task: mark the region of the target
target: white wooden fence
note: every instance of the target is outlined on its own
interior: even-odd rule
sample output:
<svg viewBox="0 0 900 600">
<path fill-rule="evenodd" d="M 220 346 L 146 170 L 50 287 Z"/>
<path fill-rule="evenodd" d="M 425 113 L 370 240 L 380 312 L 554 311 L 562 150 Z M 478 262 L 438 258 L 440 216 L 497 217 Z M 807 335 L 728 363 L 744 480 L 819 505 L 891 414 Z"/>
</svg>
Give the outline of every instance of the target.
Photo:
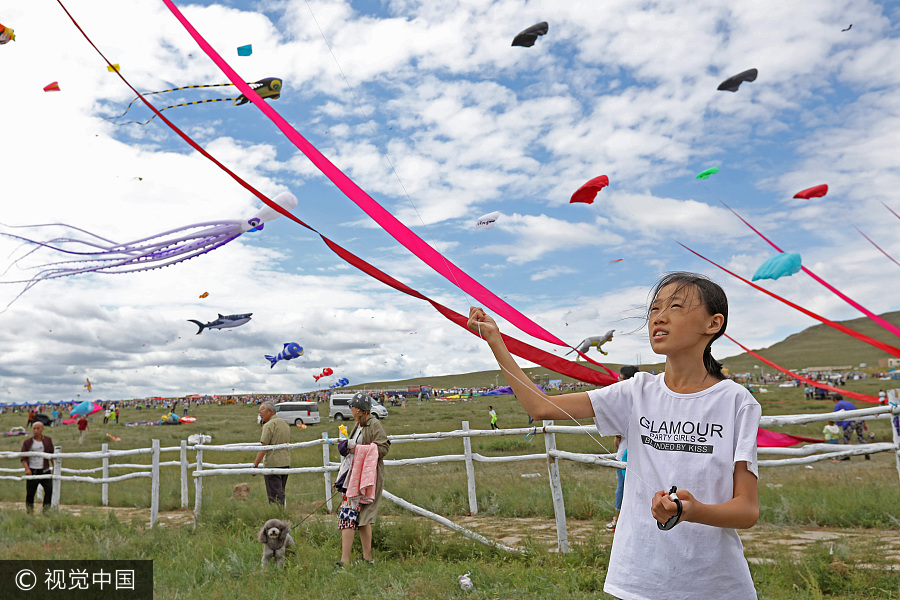
<svg viewBox="0 0 900 600">
<path fill-rule="evenodd" d="M 100 452 L 65 452 L 58 445 L 53 455 L 41 452 L 0 452 L 0 458 L 20 459 L 29 456 L 39 456 L 54 459 L 52 474 L 35 476 L 0 475 L 0 480 L 54 479 L 52 506 L 59 505 L 61 481 L 74 481 L 102 485 L 102 505 L 108 505 L 108 484 L 134 478 L 151 478 L 151 527 L 156 525 L 158 518 L 160 468 L 180 467 L 181 508 L 188 507 L 188 472 L 191 467 L 195 490 L 194 512 L 195 522 L 201 511 L 204 477 L 261 474 L 323 473 L 324 503 L 331 512 L 333 492 L 330 474 L 339 469 L 339 463 L 331 461 L 330 447 L 335 441 L 323 433 L 320 440 L 271 446 L 266 449 L 322 447 L 322 466 L 281 469 L 252 468 L 252 463 L 217 464 L 204 461 L 204 452 L 258 452 L 262 446 L 258 443 L 217 445 L 201 444 L 190 446 L 184 441 L 177 447 L 160 448 L 159 440 L 153 440 L 150 449 L 110 450 L 104 443 Z M 545 420 L 541 426 L 495 430 L 471 430 L 467 421 L 463 421 L 461 429 L 456 431 L 408 434 L 388 436 L 392 443 L 414 443 L 463 438 L 463 454 L 431 456 L 383 461 L 390 467 L 457 462 L 465 462 L 469 508 L 470 514 L 478 514 L 474 463 L 496 463 L 547 460 L 551 495 L 556 521 L 559 552 L 568 552 L 565 512 L 558 462 L 564 460 L 613 468 L 627 468 L 626 464 L 615 460 L 615 454 L 584 454 L 557 450 L 556 434 L 591 434 L 597 431 L 593 425 L 561 426 Z M 807 464 L 839 457 L 886 452 L 894 452 L 900 477 L 900 436 L 892 423 L 893 441 L 858 445 L 810 444 L 794 448 L 759 448 L 759 454 L 787 456 L 794 458 L 759 460 L 759 467 L 772 467 Z M 761 428 L 829 421 L 887 419 L 900 414 L 900 407 L 881 406 L 872 408 L 823 414 L 764 416 L 760 422 Z M 471 437 L 495 437 L 544 435 L 545 452 L 516 456 L 484 456 L 471 450 Z M 383 496 L 403 507 L 438 521 L 470 537 L 511 551 L 515 550 L 484 538 L 389 493 Z M 89 469 L 71 469 L 63 467 L 63 461 L 73 458 L 101 459 L 102 466 Z M 142 454 L 152 455 L 151 465 L 119 463 L 110 464 L 110 458 Z M 162 452 L 179 452 L 179 461 L 160 462 Z M 110 469 L 134 469 L 129 473 L 110 477 Z M 20 468 L 0 468 L 0 473 L 22 473 Z M 195 462 L 188 462 L 188 451 L 195 451 Z M 84 476 L 99 471 L 102 477 Z"/>
</svg>

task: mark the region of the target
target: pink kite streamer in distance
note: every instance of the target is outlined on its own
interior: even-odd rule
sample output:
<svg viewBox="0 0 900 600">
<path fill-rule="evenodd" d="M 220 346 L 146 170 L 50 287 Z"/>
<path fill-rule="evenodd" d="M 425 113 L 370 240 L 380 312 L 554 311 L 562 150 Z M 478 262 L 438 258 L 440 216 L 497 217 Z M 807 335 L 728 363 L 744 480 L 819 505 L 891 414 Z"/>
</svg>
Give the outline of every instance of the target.
<svg viewBox="0 0 900 600">
<path fill-rule="evenodd" d="M 726 333 L 724 336 L 740 347 L 746 352 L 766 364 L 780 371 L 785 374 L 818 388 L 836 392 L 836 393 L 865 402 L 879 404 L 881 403 L 878 397 L 867 395 L 838 388 L 816 381 L 793 372 L 763 357 L 757 353 L 742 345 Z"/>
<path fill-rule="evenodd" d="M 849 304 L 886 329 L 900 338 L 900 329 L 885 320 L 881 317 L 867 309 L 841 292 L 833 286 L 822 279 L 806 267 L 801 265 L 801 270 Z M 733 209 L 720 200 L 720 202 L 741 220 L 746 225 L 768 243 L 776 250 L 783 253 L 784 251 L 751 225 Z"/>
<path fill-rule="evenodd" d="M 742 277 L 702 255 L 683 244 L 676 242 L 684 248 L 695 255 L 736 278 L 758 290 L 807 315 L 821 322 L 826 325 L 895 356 L 900 357 L 900 349 L 865 335 L 849 328 L 839 323 L 829 320 L 807 309 L 779 296 L 768 290 Z"/>
<path fill-rule="evenodd" d="M 800 443 L 807 442 L 818 443 L 826 441 L 821 439 L 790 435 L 765 429 L 759 428 L 757 438 L 757 447 L 789 447 Z"/>
<path fill-rule="evenodd" d="M 164 3 L 203 50 L 237 88 L 264 113 L 301 152 L 350 199 L 395 239 L 438 273 L 518 328 L 529 335 L 560 346 L 572 347 L 522 314 L 453 264 L 403 224 L 373 199 L 302 136 L 276 111 L 261 99 L 212 47 L 184 16 L 171 0 L 163 0 Z"/>
<path fill-rule="evenodd" d="M 900 263 L 891 256 L 863 232 L 857 227 L 854 228 L 877 249 L 882 252 L 885 256 L 897 265 L 900 266 Z"/>
</svg>

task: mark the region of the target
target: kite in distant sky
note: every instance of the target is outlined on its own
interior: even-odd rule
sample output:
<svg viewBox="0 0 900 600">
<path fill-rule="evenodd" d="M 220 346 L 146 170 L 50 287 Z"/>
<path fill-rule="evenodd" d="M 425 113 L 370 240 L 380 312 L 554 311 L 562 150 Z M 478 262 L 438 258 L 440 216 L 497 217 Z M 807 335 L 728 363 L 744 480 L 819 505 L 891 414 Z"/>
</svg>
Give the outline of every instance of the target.
<svg viewBox="0 0 900 600">
<path fill-rule="evenodd" d="M 742 82 L 752 82 L 756 80 L 758 73 L 757 69 L 753 68 L 742 72 L 727 79 L 718 86 L 717 90 L 724 91 L 737 92 Z"/>
<path fill-rule="evenodd" d="M 340 378 L 339 380 L 333 383 L 328 386 L 332 389 L 339 387 L 343 387 L 349 384 L 349 380 L 346 378 Z"/>
<path fill-rule="evenodd" d="M 489 229 L 493 227 L 498 219 L 500 215 L 500 211 L 494 211 L 483 216 L 478 219 L 475 226 L 476 229 Z"/>
<path fill-rule="evenodd" d="M 712 175 L 718 173 L 719 169 L 718 165 L 705 170 L 700 172 L 696 177 L 696 179 L 708 179 Z"/>
<path fill-rule="evenodd" d="M 73 258 L 63 261 L 48 263 L 31 267 L 38 272 L 28 279 L 11 281 L 0 281 L 0 283 L 24 283 L 25 287 L 10 304 L 32 287 L 41 281 L 91 272 L 106 273 L 123 273 L 148 270 L 178 263 L 214 250 L 239 237 L 245 232 L 262 229 L 265 223 L 279 217 L 280 213 L 268 206 L 264 206 L 251 219 L 237 220 L 209 221 L 185 226 L 125 243 L 118 243 L 74 226 L 59 224 L 45 224 L 29 226 L 8 226 L 17 228 L 28 227 L 65 227 L 85 235 L 86 240 L 70 237 L 59 237 L 44 242 L 0 230 L 0 235 L 38 246 L 12 262 L 15 266 L 32 253 L 43 248 L 63 253 Z M 297 207 L 297 198 L 288 192 L 283 192 L 274 199 L 275 203 L 289 211 Z"/>
<path fill-rule="evenodd" d="M 843 32 L 849 31 L 852 28 L 853 24 L 851 23 L 847 28 L 840 30 Z"/>
<path fill-rule="evenodd" d="M 92 385 L 89 379 L 90 378 L 86 378 L 86 382 L 83 386 L 88 392 L 92 392 Z"/>
<path fill-rule="evenodd" d="M 828 184 L 822 184 L 802 190 L 794 195 L 793 198 L 808 199 L 816 197 L 822 197 L 826 195 L 828 191 Z"/>
<path fill-rule="evenodd" d="M 593 336 L 586 338 L 577 345 L 576 350 L 581 353 L 585 353 L 592 347 L 596 347 L 601 354 L 607 355 L 608 353 L 603 351 L 601 347 L 604 343 L 611 341 L 615 330 L 609 330 L 605 335 L 599 336 Z"/>
<path fill-rule="evenodd" d="M 262 99 L 279 99 L 282 87 L 282 79 L 275 77 L 268 77 L 248 84 Z M 235 106 L 241 105 L 250 102 L 245 93 L 236 97 L 203 99 L 169 106 L 157 109 L 161 112 L 173 108 L 212 102 L 232 101 Z M 233 86 L 234 84 L 229 83 L 225 84 L 211 84 L 186 86 L 150 92 L 145 92 L 141 95 L 146 96 L 190 89 Z M 129 104 L 125 111 L 118 116 L 105 118 L 107 120 L 114 121 L 123 117 L 127 114 L 138 98 L 134 98 Z M 130 121 L 118 123 L 118 125 L 133 124 L 146 125 L 155 118 L 155 114 L 146 121 Z"/>
<path fill-rule="evenodd" d="M 513 46 L 532 47 L 535 43 L 538 37 L 546 34 L 549 30 L 549 26 L 547 22 L 541 22 L 522 31 L 516 35 L 511 45 Z"/>
<path fill-rule="evenodd" d="M 295 342 L 290 343 L 285 343 L 282 351 L 275 356 L 269 355 L 265 355 L 265 358 L 269 360 L 271 364 L 269 368 L 273 368 L 279 360 L 289 360 L 303 356 L 303 348 Z"/>
<path fill-rule="evenodd" d="M 320 374 L 316 375 L 314 375 L 314 379 L 317 381 L 321 378 L 325 377 L 330 376 L 333 374 L 333 370 L 330 368 L 325 367 Z"/>
<path fill-rule="evenodd" d="M 573 194 L 570 199 L 570 203 L 574 203 L 578 202 L 591 204 L 600 190 L 609 185 L 609 178 L 605 174 L 592 179 L 584 184 L 577 190 Z"/>
<path fill-rule="evenodd" d="M 205 298 L 209 296 L 209 293 L 207 292 L 205 292 L 200 295 L 199 296 L 200 300 L 201 299 Z"/>
<path fill-rule="evenodd" d="M 204 329 L 226 329 L 240 326 L 250 321 L 252 313 L 238 314 L 225 316 L 218 314 L 218 319 L 205 324 L 196 320 L 187 320 L 195 324 L 199 327 L 197 335 L 200 335 Z"/>
<path fill-rule="evenodd" d="M 120 66 L 117 62 L 116 64 L 112 64 L 111 66 L 107 66 L 108 73 L 109 72 L 119 72 L 120 70 Z"/>
<path fill-rule="evenodd" d="M 15 41 L 15 35 L 13 29 L 0 24 L 0 45 L 4 45 L 10 41 Z"/>
<path fill-rule="evenodd" d="M 237 52 L 238 56 L 242 56 L 243 57 L 252 55 L 252 44 L 248 44 L 241 46 L 237 47 Z"/>
<path fill-rule="evenodd" d="M 625 259 L 624 258 L 620 258 L 618 259 L 610 260 L 608 264 L 612 264 L 621 262 Z"/>
<path fill-rule="evenodd" d="M 55 81 L 45 86 L 44 85 L 43 92 L 61 91 L 58 82 Z"/>
<path fill-rule="evenodd" d="M 793 252 L 791 253 L 781 253 L 774 256 L 765 261 L 757 270 L 753 276 L 751 281 L 756 281 L 762 279 L 771 279 L 776 280 L 784 276 L 789 276 L 798 273 L 801 269 L 801 254 Z"/>
</svg>

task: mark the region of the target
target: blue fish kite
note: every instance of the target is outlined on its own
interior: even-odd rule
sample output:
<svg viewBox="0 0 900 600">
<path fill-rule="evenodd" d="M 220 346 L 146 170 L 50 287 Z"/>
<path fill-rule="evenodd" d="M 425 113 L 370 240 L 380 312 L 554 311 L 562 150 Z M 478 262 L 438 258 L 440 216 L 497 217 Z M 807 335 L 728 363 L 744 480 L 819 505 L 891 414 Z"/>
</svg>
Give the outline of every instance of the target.
<svg viewBox="0 0 900 600">
<path fill-rule="evenodd" d="M 751 279 L 754 281 L 761 279 L 771 279 L 776 280 L 781 277 L 793 275 L 801 270 L 801 255 L 798 253 L 782 253 L 772 257 L 763 263 L 757 270 Z"/>
<path fill-rule="evenodd" d="M 200 335 L 204 329 L 223 329 L 236 327 L 244 324 L 251 320 L 251 313 L 224 316 L 219 313 L 217 319 L 208 323 L 204 324 L 196 320 L 187 320 L 196 324 L 199 328 L 197 335 Z"/>
<path fill-rule="evenodd" d="M 265 358 L 271 362 L 270 369 L 280 360 L 289 360 L 303 356 L 303 349 L 298 343 L 293 342 L 291 343 L 285 343 L 282 351 L 277 356 L 265 355 Z"/>
<path fill-rule="evenodd" d="M 328 386 L 332 389 L 339 387 L 343 387 L 349 384 L 349 380 L 346 378 L 341 378 L 336 382 Z"/>
</svg>

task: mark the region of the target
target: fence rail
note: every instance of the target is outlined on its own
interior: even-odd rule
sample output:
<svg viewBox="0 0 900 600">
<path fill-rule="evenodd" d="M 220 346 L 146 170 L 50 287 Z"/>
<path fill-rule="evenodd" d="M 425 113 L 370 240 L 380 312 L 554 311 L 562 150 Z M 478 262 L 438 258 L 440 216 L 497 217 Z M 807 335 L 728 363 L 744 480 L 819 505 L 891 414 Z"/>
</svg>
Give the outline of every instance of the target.
<svg viewBox="0 0 900 600">
<path fill-rule="evenodd" d="M 262 446 L 258 443 L 218 444 L 198 444 L 190 446 L 184 441 L 177 447 L 160 447 L 159 440 L 152 440 L 152 447 L 128 450 L 111 450 L 104 443 L 100 452 L 63 452 L 58 445 L 53 454 L 41 452 L 0 452 L 0 459 L 18 459 L 35 456 L 53 459 L 52 474 L 26 476 L 22 475 L 0 475 L 0 480 L 53 479 L 52 506 L 58 506 L 61 481 L 82 482 L 102 485 L 102 504 L 108 506 L 108 484 L 138 478 L 150 478 L 151 528 L 156 525 L 158 517 L 160 472 L 162 468 L 180 467 L 181 507 L 188 507 L 188 475 L 193 476 L 195 491 L 194 516 L 196 521 L 201 511 L 204 479 L 208 477 L 262 474 L 322 473 L 324 478 L 324 496 L 327 509 L 331 512 L 333 493 L 330 474 L 339 469 L 339 463 L 331 461 L 330 447 L 337 442 L 324 432 L 321 439 L 265 447 L 269 450 L 322 447 L 322 466 L 281 469 L 253 468 L 251 463 L 213 463 L 204 461 L 204 453 L 258 452 Z M 461 430 L 387 436 L 392 443 L 415 443 L 462 438 L 463 454 L 440 455 L 405 459 L 386 459 L 384 465 L 394 467 L 459 462 L 465 462 L 469 510 L 473 516 L 478 513 L 474 463 L 502 463 L 528 461 L 547 461 L 550 487 L 557 527 L 558 546 L 561 553 L 568 550 L 564 502 L 558 464 L 562 460 L 611 468 L 627 468 L 626 464 L 616 460 L 614 454 L 591 454 L 563 451 L 556 448 L 556 434 L 592 435 L 597 433 L 593 425 L 562 426 L 546 420 L 539 426 L 498 430 L 474 430 L 463 420 Z M 893 441 L 852 446 L 815 443 L 796 448 L 758 448 L 758 454 L 790 457 L 758 461 L 761 468 L 808 464 L 840 457 L 887 452 L 895 453 L 898 472 L 900 476 L 900 432 L 892 425 Z M 879 407 L 819 414 L 766 416 L 761 418 L 760 426 L 769 427 L 827 421 L 887 419 L 900 415 L 900 407 Z M 487 456 L 471 451 L 471 437 L 522 436 L 544 435 L 545 452 L 510 456 Z M 391 501 L 459 531 L 464 529 L 441 517 L 390 494 Z M 102 466 L 84 469 L 63 468 L 63 462 L 74 458 L 102 460 Z M 109 459 L 150 454 L 151 464 L 109 463 Z M 161 454 L 179 452 L 179 460 L 161 462 Z M 110 477 L 110 469 L 133 469 L 130 473 Z M 21 469 L 0 468 L 0 473 L 21 473 Z M 464 530 L 463 534 L 478 540 L 481 536 Z M 196 453 L 193 462 L 188 461 L 188 451 Z M 84 475 L 101 471 L 101 477 Z M 498 547 L 507 547 L 485 540 Z"/>
</svg>

